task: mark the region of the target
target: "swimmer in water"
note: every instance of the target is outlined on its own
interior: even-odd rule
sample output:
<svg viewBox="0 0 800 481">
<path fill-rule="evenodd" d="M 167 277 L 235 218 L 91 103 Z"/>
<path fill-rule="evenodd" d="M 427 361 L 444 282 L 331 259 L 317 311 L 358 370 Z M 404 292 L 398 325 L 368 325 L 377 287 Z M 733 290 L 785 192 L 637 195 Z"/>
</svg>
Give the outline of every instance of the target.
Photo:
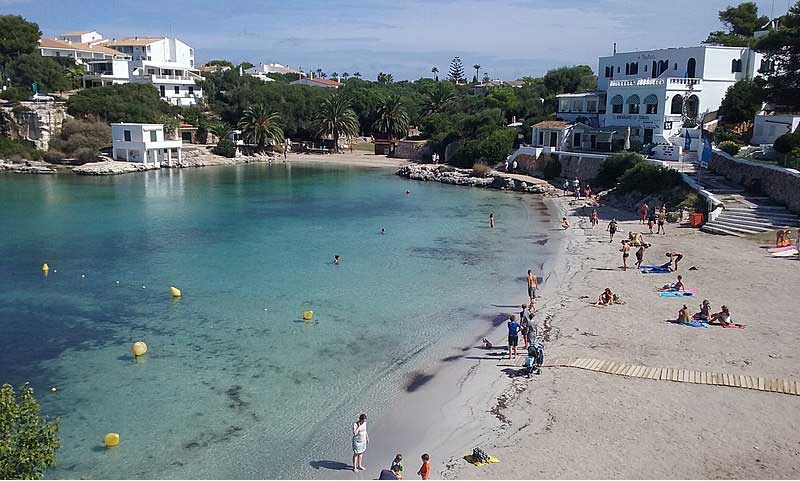
<svg viewBox="0 0 800 481">
<path fill-rule="evenodd" d="M 380 234 L 383 235 L 385 234 L 385 228 L 381 228 Z"/>
<path fill-rule="evenodd" d="M 338 265 L 339 263 L 340 265 L 340 257 L 339 255 L 335 255 L 334 258 L 334 264 Z"/>
<path fill-rule="evenodd" d="M 494 216 L 491 212 L 489 218 L 490 228 L 494 228 L 495 227 Z"/>
</svg>

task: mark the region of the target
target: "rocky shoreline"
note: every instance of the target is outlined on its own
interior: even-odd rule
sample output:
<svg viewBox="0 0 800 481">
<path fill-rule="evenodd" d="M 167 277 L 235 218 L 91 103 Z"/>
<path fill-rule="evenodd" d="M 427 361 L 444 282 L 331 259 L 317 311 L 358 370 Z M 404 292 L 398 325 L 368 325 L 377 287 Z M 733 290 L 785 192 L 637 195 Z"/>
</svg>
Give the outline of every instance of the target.
<svg viewBox="0 0 800 481">
<path fill-rule="evenodd" d="M 555 189 L 546 181 L 526 176 L 515 176 L 494 171 L 485 177 L 477 177 L 473 175 L 472 169 L 459 169 L 444 165 L 418 164 L 411 164 L 401 167 L 395 174 L 412 180 L 433 181 L 448 184 L 496 189 L 539 194 L 552 193 Z"/>
</svg>

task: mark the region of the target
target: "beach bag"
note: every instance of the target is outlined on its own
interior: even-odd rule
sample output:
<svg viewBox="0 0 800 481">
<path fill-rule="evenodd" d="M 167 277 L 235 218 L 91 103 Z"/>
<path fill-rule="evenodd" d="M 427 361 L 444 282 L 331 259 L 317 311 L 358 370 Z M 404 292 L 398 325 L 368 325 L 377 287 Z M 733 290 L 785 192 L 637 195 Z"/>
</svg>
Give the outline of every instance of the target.
<svg viewBox="0 0 800 481">
<path fill-rule="evenodd" d="M 479 447 L 473 448 L 472 458 L 473 462 L 480 463 L 488 463 L 489 459 L 489 455 Z"/>
</svg>

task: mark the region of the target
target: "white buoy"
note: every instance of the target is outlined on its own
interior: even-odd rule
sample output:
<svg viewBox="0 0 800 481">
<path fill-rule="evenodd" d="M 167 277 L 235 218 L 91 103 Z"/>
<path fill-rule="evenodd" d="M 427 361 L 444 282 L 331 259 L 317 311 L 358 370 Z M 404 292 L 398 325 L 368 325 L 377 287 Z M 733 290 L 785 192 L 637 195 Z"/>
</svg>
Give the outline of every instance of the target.
<svg viewBox="0 0 800 481">
<path fill-rule="evenodd" d="M 85 275 L 83 274 L 82 273 L 81 278 L 85 278 Z"/>
</svg>

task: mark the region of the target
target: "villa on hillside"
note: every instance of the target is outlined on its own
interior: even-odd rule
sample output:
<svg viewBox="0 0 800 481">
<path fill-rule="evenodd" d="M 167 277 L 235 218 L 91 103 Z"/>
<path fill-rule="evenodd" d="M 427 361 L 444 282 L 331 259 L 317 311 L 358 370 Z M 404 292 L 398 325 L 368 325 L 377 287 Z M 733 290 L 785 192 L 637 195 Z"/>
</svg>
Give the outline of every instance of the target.
<svg viewBox="0 0 800 481">
<path fill-rule="evenodd" d="M 599 59 L 597 91 L 583 93 L 558 95 L 557 118 L 569 124 L 555 129 L 534 126 L 533 143 L 536 147 L 607 152 L 621 148 L 626 139 L 633 144 L 654 146 L 656 158 L 661 150 L 667 149 L 670 157 L 674 157 L 676 148 L 680 152 L 684 127 L 695 128 L 709 113 L 717 111 L 728 89 L 738 81 L 753 78 L 771 68 L 762 55 L 747 47 L 728 47 L 713 45 L 702 46 L 619 53 Z"/>
<path fill-rule="evenodd" d="M 135 162 L 159 166 L 163 164 L 172 165 L 173 157 L 179 162 L 183 159 L 181 149 L 182 144 L 181 140 L 165 140 L 163 124 L 120 123 L 112 123 L 112 159 L 119 161 Z"/>
<path fill-rule="evenodd" d="M 87 62 L 87 73 L 83 78 L 83 84 L 85 88 L 134 82 L 147 83 L 157 88 L 162 99 L 174 105 L 187 106 L 195 105 L 202 100 L 202 89 L 195 83 L 202 78 L 194 63 L 194 49 L 185 43 L 175 38 L 132 37 L 120 40 L 105 40 L 97 44 L 122 53 L 126 57 Z"/>
<path fill-rule="evenodd" d="M 269 74 L 292 74 L 302 78 L 306 75 L 302 70 L 298 70 L 276 63 L 269 64 L 260 64 L 247 69 L 243 72 L 246 74 L 267 82 L 273 81 L 274 80 L 267 75 Z"/>
<path fill-rule="evenodd" d="M 40 54 L 45 57 L 71 58 L 76 64 L 84 64 L 90 61 L 97 60 L 130 59 L 129 55 L 104 45 L 102 35 L 95 31 L 81 31 L 62 34 L 54 39 L 44 38 L 40 39 L 38 47 Z"/>
<path fill-rule="evenodd" d="M 301 78 L 301 79 L 291 82 L 290 85 L 304 85 L 316 87 L 329 88 L 338 88 L 343 85 L 339 82 L 333 80 L 320 78 Z"/>
</svg>

